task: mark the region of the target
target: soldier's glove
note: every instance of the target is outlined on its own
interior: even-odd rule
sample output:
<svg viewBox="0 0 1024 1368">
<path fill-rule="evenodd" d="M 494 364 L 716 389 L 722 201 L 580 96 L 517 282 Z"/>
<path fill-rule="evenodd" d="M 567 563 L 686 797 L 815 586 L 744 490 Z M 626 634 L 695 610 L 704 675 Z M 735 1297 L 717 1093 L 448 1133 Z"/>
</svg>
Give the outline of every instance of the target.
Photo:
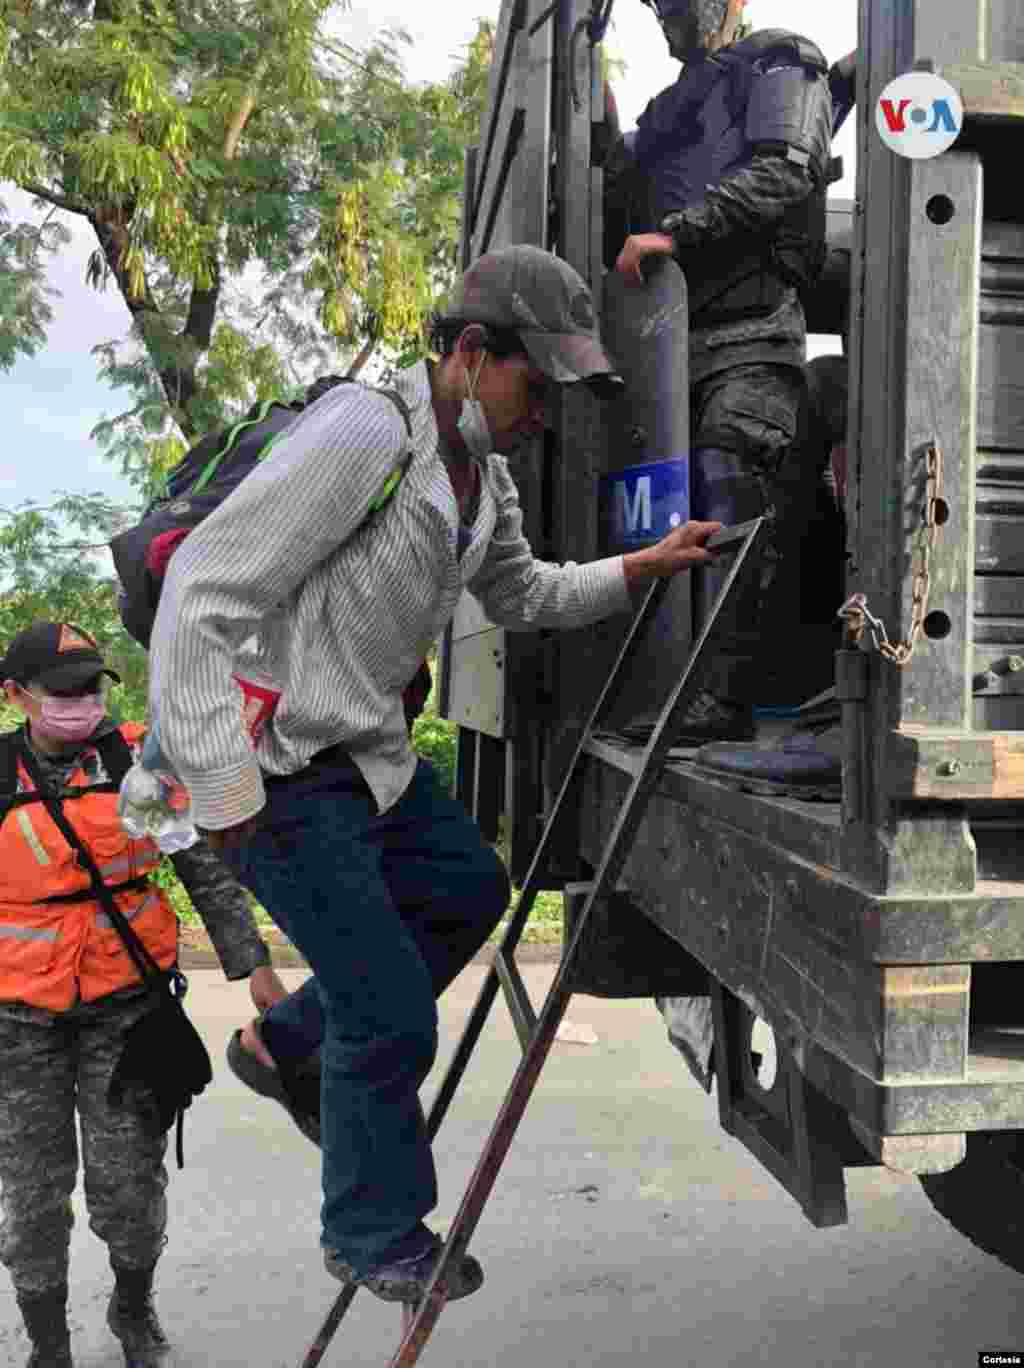
<svg viewBox="0 0 1024 1368">
<path fill-rule="evenodd" d="M 674 237 L 676 252 L 683 252 L 701 246 L 704 240 L 704 236 L 700 230 L 688 220 L 683 212 L 672 212 L 663 218 L 659 227 L 659 231 Z"/>
</svg>

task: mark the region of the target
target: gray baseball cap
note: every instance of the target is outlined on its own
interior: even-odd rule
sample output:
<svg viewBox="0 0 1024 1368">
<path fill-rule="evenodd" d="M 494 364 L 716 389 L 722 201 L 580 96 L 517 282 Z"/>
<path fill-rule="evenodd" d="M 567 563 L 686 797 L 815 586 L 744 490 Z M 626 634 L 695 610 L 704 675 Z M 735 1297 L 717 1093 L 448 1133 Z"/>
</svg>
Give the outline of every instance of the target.
<svg viewBox="0 0 1024 1368">
<path fill-rule="evenodd" d="M 533 364 L 558 383 L 586 382 L 601 398 L 612 398 L 622 394 L 622 381 L 601 343 L 593 300 L 586 282 L 569 264 L 542 248 L 521 244 L 486 253 L 475 261 L 456 282 L 442 315 L 516 331 Z"/>
</svg>

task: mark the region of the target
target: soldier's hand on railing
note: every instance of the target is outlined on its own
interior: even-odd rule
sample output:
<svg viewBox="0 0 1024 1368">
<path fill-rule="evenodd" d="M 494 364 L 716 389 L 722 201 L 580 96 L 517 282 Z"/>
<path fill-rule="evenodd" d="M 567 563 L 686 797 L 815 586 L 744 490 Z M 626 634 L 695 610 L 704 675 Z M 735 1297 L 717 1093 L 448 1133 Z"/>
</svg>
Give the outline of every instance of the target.
<svg viewBox="0 0 1024 1368">
<path fill-rule="evenodd" d="M 689 521 L 672 531 L 654 546 L 624 555 L 623 564 L 627 587 L 631 589 L 643 587 L 655 579 L 667 578 L 677 573 L 714 560 L 718 553 L 706 547 L 708 540 L 723 528 L 720 522 Z"/>
<path fill-rule="evenodd" d="M 673 237 L 663 233 L 633 234 L 627 238 L 616 262 L 616 268 L 629 282 L 639 285 L 645 283 L 642 268 L 644 260 L 651 256 L 671 256 L 674 249 Z"/>
</svg>

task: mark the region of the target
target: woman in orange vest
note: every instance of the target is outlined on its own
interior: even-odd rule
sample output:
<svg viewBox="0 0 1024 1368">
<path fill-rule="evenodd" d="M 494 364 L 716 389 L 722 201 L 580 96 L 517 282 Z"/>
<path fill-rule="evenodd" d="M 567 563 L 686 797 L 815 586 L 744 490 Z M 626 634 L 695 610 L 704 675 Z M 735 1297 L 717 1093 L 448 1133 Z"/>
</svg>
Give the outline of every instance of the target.
<svg viewBox="0 0 1024 1368">
<path fill-rule="evenodd" d="M 27 718 L 25 727 L 0 739 L 0 1259 L 9 1269 L 32 1346 L 29 1368 L 72 1368 L 66 1315 L 68 1255 L 78 1163 L 75 1112 L 81 1127 L 86 1200 L 92 1229 L 108 1246 L 116 1283 L 107 1318 L 131 1365 L 156 1364 L 170 1349 L 152 1303 L 153 1273 L 166 1238 L 166 1135 L 154 1136 L 135 1106 L 108 1103 L 108 1085 L 130 1029 L 154 1006 L 120 938 L 92 892 L 89 872 L 36 793 L 60 796 L 63 814 L 84 844 L 137 936 L 161 968 L 177 960 L 177 921 L 172 905 L 149 877 L 161 858 L 153 841 L 129 839 L 117 816 L 116 756 L 128 764 L 140 751 L 145 729 L 136 724 L 118 724 L 105 714 L 104 675 L 120 683 L 87 633 L 67 623 L 39 623 L 17 635 L 0 664 L 4 697 Z M 229 908 L 222 883 L 208 906 L 197 906 L 212 932 L 229 979 L 251 974 L 253 996 L 285 994 L 269 965 L 242 891 Z M 246 936 L 238 934 L 239 900 L 245 908 Z M 234 917 L 234 941 L 223 923 Z"/>
</svg>

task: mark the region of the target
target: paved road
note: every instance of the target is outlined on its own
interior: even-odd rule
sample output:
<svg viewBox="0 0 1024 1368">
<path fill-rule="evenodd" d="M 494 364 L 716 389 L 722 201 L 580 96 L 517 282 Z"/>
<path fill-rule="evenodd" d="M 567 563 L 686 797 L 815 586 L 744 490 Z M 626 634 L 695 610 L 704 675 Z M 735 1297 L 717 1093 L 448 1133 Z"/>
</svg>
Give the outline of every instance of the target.
<svg viewBox="0 0 1024 1368">
<path fill-rule="evenodd" d="M 931 1212 L 915 1181 L 877 1169 L 850 1172 L 850 1225 L 823 1233 L 809 1227 L 793 1202 L 716 1124 L 713 1101 L 701 1094 L 671 1050 L 653 1005 L 578 998 L 569 1019 L 594 1028 L 599 1044 L 557 1046 L 475 1242 L 489 1279 L 481 1294 L 447 1310 L 421 1362 L 428 1368 L 849 1368 L 975 1368 L 979 1348 L 1024 1347 L 1024 1314 L 1018 1277 L 975 1250 Z M 318 1155 L 274 1105 L 254 1099 L 220 1066 L 214 1090 L 200 1101 L 186 1130 L 186 1169 L 172 1174 L 171 1242 L 159 1274 L 160 1310 L 177 1347 L 174 1365 L 296 1366 L 334 1293 L 317 1251 Z M 519 1052 L 501 1008 L 439 1142 L 442 1224 L 450 1218 Z M 73 1247 L 72 1304 L 77 1368 L 114 1368 L 122 1361 L 102 1324 L 108 1285 L 103 1249 L 86 1228 L 81 1202 Z M 363 1294 L 325 1362 L 343 1368 L 385 1368 L 398 1334 L 398 1314 Z M 218 1062 L 231 1029 L 246 1013 L 247 991 L 211 971 L 193 973 L 192 1012 Z M 442 1004 L 444 1049 L 450 1050 L 483 973 L 471 966 Z M 0 1289 L 0 1368 L 23 1368 L 25 1353 L 8 1284 Z M 550 967 L 532 964 L 525 973 L 537 995 L 550 979 Z"/>
</svg>

